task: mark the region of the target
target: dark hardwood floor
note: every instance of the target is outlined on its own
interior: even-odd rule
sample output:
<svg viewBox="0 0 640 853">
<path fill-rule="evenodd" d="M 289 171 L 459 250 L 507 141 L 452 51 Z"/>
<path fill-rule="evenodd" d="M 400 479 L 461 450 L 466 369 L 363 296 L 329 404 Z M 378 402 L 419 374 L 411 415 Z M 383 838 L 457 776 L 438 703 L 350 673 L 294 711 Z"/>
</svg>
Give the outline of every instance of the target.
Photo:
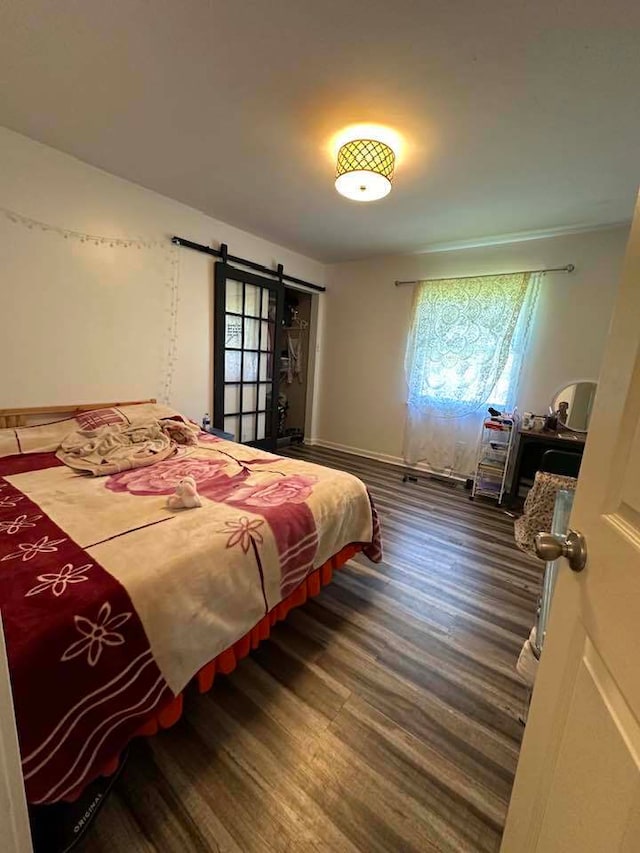
<svg viewBox="0 0 640 853">
<path fill-rule="evenodd" d="M 188 689 L 184 718 L 171 730 L 132 745 L 129 762 L 81 849 L 85 853 L 155 851 L 240 851 L 244 853 L 279 851 L 498 851 L 523 730 L 518 718 L 523 712 L 526 691 L 513 669 L 520 649 L 532 626 L 541 577 L 539 565 L 515 549 L 511 519 L 489 502 L 470 502 L 464 489 L 424 478 L 419 484 L 401 483 L 401 469 L 333 451 L 302 447 L 289 454 L 354 473 L 367 483 L 380 512 L 385 560 L 374 567 L 362 556 L 349 563 L 320 594 L 274 629 L 270 640 L 204 696 Z"/>
</svg>

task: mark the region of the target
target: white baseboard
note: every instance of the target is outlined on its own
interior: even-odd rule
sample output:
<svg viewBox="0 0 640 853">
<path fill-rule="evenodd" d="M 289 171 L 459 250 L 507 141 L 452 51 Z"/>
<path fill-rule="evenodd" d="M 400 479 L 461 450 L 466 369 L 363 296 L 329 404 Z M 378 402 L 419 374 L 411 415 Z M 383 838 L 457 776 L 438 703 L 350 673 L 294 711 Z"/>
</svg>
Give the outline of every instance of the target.
<svg viewBox="0 0 640 853">
<path fill-rule="evenodd" d="M 316 446 L 351 454 L 379 461 L 405 469 L 409 469 L 420 473 L 431 474 L 432 476 L 457 480 L 464 482 L 466 478 L 458 475 L 449 475 L 431 469 L 424 463 L 419 463 L 411 465 L 405 461 L 402 457 L 341 444 L 313 437 L 311 438 L 305 438 L 305 444 Z"/>
</svg>

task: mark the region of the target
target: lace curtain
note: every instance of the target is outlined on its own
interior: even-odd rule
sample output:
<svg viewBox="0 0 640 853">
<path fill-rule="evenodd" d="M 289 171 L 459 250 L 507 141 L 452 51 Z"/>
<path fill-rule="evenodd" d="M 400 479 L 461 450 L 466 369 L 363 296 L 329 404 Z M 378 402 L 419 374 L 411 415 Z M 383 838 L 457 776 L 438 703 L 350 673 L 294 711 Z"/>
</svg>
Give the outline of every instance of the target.
<svg viewBox="0 0 640 853">
<path fill-rule="evenodd" d="M 408 388 L 407 413 L 403 458 L 412 465 L 423 460 L 434 470 L 467 475 L 473 472 L 480 426 L 490 404 L 503 411 L 515 405 L 521 369 L 539 289 L 539 274 L 518 273 L 505 275 L 426 282 L 416 287 L 412 325 L 408 340 L 405 364 Z"/>
</svg>

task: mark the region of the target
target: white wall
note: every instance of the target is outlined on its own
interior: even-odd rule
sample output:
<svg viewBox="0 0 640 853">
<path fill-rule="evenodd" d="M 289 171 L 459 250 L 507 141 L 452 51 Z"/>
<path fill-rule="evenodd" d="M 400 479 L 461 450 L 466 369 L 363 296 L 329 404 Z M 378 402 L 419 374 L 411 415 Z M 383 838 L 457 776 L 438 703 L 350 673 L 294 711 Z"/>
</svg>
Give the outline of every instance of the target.
<svg viewBox="0 0 640 853">
<path fill-rule="evenodd" d="M 326 319 L 317 436 L 322 441 L 395 457 L 401 457 L 405 412 L 404 354 L 413 297 L 413 287 L 394 287 L 394 280 L 500 272 L 575 264 L 575 273 L 544 275 L 529 355 L 522 377 L 520 410 L 546 411 L 553 393 L 568 379 L 597 377 L 612 310 L 628 228 L 615 228 L 496 246 L 435 253 L 390 256 L 329 266 L 325 307 Z"/>
<path fill-rule="evenodd" d="M 271 243 L 0 127 L 0 206 L 54 225 L 103 235 L 161 240 L 176 233 L 202 243 L 228 242 L 231 252 L 271 266 L 281 261 L 290 274 L 322 284 L 327 275 L 328 294 L 314 301 L 313 314 L 319 316 L 319 335 L 314 343 L 315 367 L 309 382 L 318 400 L 308 434 L 330 442 L 399 457 L 404 423 L 404 352 L 413 288 L 394 288 L 393 280 L 502 271 L 575 263 L 575 273 L 544 278 L 533 344 L 523 380 L 522 409 L 545 409 L 553 390 L 565 380 L 597 375 L 626 239 L 626 229 L 612 229 L 478 249 L 377 258 L 328 267 Z M 157 253 L 142 252 L 134 262 L 129 250 L 72 246 L 58 236 L 25 229 L 0 218 L 0 406 L 97 401 L 113 398 L 160 396 L 168 338 L 166 269 Z M 178 357 L 173 383 L 172 404 L 196 419 L 211 408 L 212 260 L 184 248 L 181 252 Z M 108 311 L 112 295 L 129 295 L 127 316 Z M 84 311 L 86 292 L 100 311 Z"/>
<path fill-rule="evenodd" d="M 97 247 L 17 225 L 0 216 L 0 407 L 100 401 L 160 396 L 169 339 L 167 265 L 163 251 Z M 174 233 L 204 244 L 227 242 L 230 252 L 272 267 L 282 262 L 287 273 L 322 285 L 325 267 L 320 263 L 270 243 L 132 183 L 125 181 L 6 129 L 0 128 L 0 206 L 62 228 L 108 236 L 166 240 Z M 179 250 L 180 290 L 177 361 L 171 403 L 198 420 L 211 406 L 212 373 L 211 368 L 213 259 L 183 248 Z"/>
</svg>

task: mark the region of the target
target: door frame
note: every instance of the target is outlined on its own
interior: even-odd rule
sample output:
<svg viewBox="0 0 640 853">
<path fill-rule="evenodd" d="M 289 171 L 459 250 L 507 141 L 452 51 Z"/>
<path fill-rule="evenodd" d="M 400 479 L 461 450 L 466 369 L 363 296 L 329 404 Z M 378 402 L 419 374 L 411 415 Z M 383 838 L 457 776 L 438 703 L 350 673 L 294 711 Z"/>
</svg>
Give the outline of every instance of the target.
<svg viewBox="0 0 640 853">
<path fill-rule="evenodd" d="M 269 450 L 275 450 L 277 446 L 278 420 L 278 409 L 277 404 L 280 380 L 279 364 L 282 334 L 282 322 L 284 310 L 284 285 L 280 269 L 278 278 L 272 279 L 234 267 L 224 260 L 215 262 L 214 287 L 214 330 L 213 353 L 213 426 L 224 431 L 225 362 L 224 358 L 226 330 L 225 322 L 226 306 L 226 283 L 229 279 L 267 289 L 276 294 L 276 309 L 271 386 L 271 399 L 272 409 L 270 421 L 270 438 L 245 442 L 249 446 L 262 447 Z M 240 407 L 241 413 L 244 385 L 242 356 L 241 358 L 240 381 L 232 383 L 240 386 Z M 241 417 L 240 419 L 240 434 L 233 439 L 241 443 Z M 244 349 L 244 322 L 243 324 L 241 349 Z M 244 314 L 244 296 L 242 313 Z M 256 410 L 255 414 L 256 420 L 258 415 Z"/>
<path fill-rule="evenodd" d="M 0 615 L 0 825 L 3 831 L 4 847 L 5 853 L 31 853 L 32 847 L 30 830 L 15 718 L 12 699 L 12 694 L 1 614 Z"/>
</svg>

